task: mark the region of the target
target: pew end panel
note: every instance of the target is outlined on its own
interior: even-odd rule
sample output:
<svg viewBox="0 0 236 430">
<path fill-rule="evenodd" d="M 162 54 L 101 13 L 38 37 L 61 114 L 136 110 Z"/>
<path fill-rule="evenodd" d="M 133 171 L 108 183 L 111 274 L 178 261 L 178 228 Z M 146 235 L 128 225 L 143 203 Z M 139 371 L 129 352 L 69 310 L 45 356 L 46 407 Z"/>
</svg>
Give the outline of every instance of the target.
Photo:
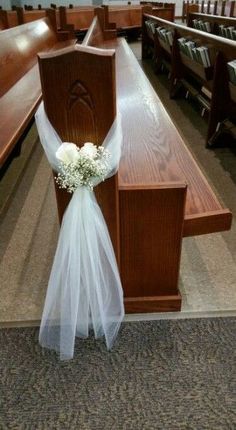
<svg viewBox="0 0 236 430">
<path fill-rule="evenodd" d="M 89 141 L 99 144 L 104 140 L 108 130 L 112 124 L 116 113 L 115 92 L 115 54 L 113 50 L 103 50 L 88 46 L 76 45 L 55 52 L 39 53 L 39 65 L 41 80 L 43 98 L 46 112 L 50 121 L 63 141 L 71 141 L 79 145 Z M 109 105 L 109 109 L 105 108 Z"/>
<path fill-rule="evenodd" d="M 103 50 L 89 46 L 77 45 L 56 52 L 39 54 L 39 65 L 43 98 L 47 115 L 62 141 L 72 142 L 80 146 L 89 141 L 97 145 L 101 145 L 114 120 L 116 113 L 115 74 L 115 50 Z M 117 258 L 119 259 L 119 221 L 117 176 L 115 176 L 96 187 L 96 194 L 106 220 Z M 70 199 L 70 194 L 62 190 L 55 183 L 59 217 L 61 221 L 65 209 Z"/>
<path fill-rule="evenodd" d="M 181 297 L 178 288 L 179 269 L 184 221 L 186 193 L 187 187 L 184 183 L 161 184 L 155 185 L 131 185 L 119 188 L 120 201 L 121 243 L 121 277 L 124 290 L 125 311 L 129 313 L 136 312 L 169 311 L 179 311 L 181 306 Z"/>
</svg>

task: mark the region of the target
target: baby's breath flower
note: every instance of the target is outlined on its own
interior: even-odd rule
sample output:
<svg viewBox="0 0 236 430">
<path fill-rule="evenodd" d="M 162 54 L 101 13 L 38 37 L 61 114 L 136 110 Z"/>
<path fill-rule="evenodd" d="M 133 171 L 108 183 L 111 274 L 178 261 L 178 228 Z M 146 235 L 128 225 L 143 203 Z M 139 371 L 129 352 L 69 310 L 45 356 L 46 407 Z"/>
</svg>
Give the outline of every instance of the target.
<svg viewBox="0 0 236 430">
<path fill-rule="evenodd" d="M 77 148 L 78 156 L 73 156 L 73 161 L 69 162 L 67 158 L 64 163 L 61 158 L 60 165 L 60 170 L 56 178 L 59 188 L 67 189 L 68 193 L 72 193 L 79 187 L 84 186 L 92 190 L 95 179 L 104 180 L 109 170 L 108 160 L 110 156 L 109 152 L 102 147 L 97 147 L 91 143 L 86 143 L 81 149 Z"/>
</svg>

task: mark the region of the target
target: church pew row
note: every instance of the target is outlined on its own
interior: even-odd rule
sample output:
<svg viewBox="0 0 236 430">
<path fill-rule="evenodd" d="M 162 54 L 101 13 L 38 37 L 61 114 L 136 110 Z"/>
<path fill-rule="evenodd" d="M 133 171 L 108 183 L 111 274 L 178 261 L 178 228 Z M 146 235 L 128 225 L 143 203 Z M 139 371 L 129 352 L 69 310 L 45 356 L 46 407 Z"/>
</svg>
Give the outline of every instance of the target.
<svg viewBox="0 0 236 430">
<path fill-rule="evenodd" d="M 0 30 L 8 29 L 14 27 L 18 25 L 25 24 L 42 18 L 49 17 L 50 13 L 50 19 L 54 26 L 55 30 L 60 28 L 59 16 L 59 12 L 55 9 L 43 9 L 25 10 L 21 7 L 16 7 L 14 11 L 0 10 Z"/>
<path fill-rule="evenodd" d="M 0 108 L 0 167 L 2 167 L 13 150 L 17 152 L 20 147 L 19 140 L 27 129 L 28 126 L 42 97 L 39 76 L 37 61 L 37 55 L 39 51 L 44 51 L 48 49 L 55 49 L 76 42 L 68 40 L 68 33 L 64 32 L 58 33 L 55 31 L 48 18 L 44 18 L 36 21 L 9 29 L 0 32 L 0 95 L 1 99 Z"/>
<path fill-rule="evenodd" d="M 19 23 L 17 13 L 16 11 L 12 11 L 0 10 L 0 30 L 3 30 L 17 26 Z"/>
<path fill-rule="evenodd" d="M 142 22 L 142 6 L 104 6 L 109 17 L 109 22 L 115 24 L 118 32 L 124 32 L 137 30 L 141 30 Z M 59 7 L 60 19 L 60 27 L 63 29 L 68 29 L 68 26 L 72 26 L 76 34 L 82 33 L 86 31 L 90 25 L 93 19 L 94 15 L 94 9 L 90 8 L 81 10 L 80 8 L 75 8 L 71 9 L 64 7 Z M 171 4 L 170 7 L 162 8 L 164 7 L 155 8 L 155 14 L 169 20 L 174 21 L 174 8 Z"/>
<path fill-rule="evenodd" d="M 208 118 L 208 129 L 206 139 L 206 145 L 213 145 L 216 137 L 220 128 L 226 119 L 230 119 L 234 125 L 236 118 L 236 87 L 231 78 L 226 64 L 236 59 L 236 42 L 197 30 L 189 28 L 160 19 L 144 13 L 143 20 L 142 47 L 142 58 L 153 56 L 156 71 L 159 72 L 163 66 L 169 70 L 170 78 L 170 94 L 173 98 L 178 92 L 180 86 L 184 86 L 188 92 L 187 95 L 190 94 L 197 99 L 203 108 L 202 112 L 206 111 L 209 113 Z M 179 41 L 183 37 L 189 42 L 195 42 L 196 47 L 204 47 L 208 48 L 209 64 L 204 66 L 200 61 L 200 59 L 190 55 L 188 51 L 184 52 Z M 171 32 L 172 42 L 168 43 L 162 37 L 159 28 L 161 28 Z M 151 31 L 150 26 L 151 21 L 153 24 L 153 31 Z M 145 24 L 148 20 L 149 25 Z"/>
<path fill-rule="evenodd" d="M 187 26 L 191 28 L 201 29 L 199 30 L 204 31 L 205 31 L 211 34 L 220 35 L 218 36 L 223 36 L 221 29 L 222 26 L 226 28 L 229 27 L 235 27 L 235 31 L 236 29 L 236 18 L 231 17 L 227 17 L 198 13 L 191 12 L 188 14 L 187 21 Z"/>
<path fill-rule="evenodd" d="M 197 12 L 195 13 L 210 14 L 221 16 L 234 17 L 236 16 L 236 3 L 234 0 L 230 1 L 224 1 L 220 2 L 216 0 L 211 2 L 210 0 L 206 1 L 202 0 L 201 2 L 197 0 L 195 1 L 183 1 L 182 10 L 182 21 L 184 22 L 185 19 L 187 19 L 188 13 Z"/>
<path fill-rule="evenodd" d="M 10 28 L 14 26 L 31 22 L 46 17 L 50 12 L 52 18 L 54 15 L 55 28 L 73 32 L 78 35 L 85 33 L 89 27 L 94 17 L 95 6 L 84 6 L 69 8 L 63 6 L 56 9 L 40 9 L 26 10 L 21 7 L 17 7 L 15 11 L 8 11 L 0 10 L 0 30 Z M 137 30 L 141 31 L 142 19 L 142 10 L 141 6 L 108 6 L 103 6 L 108 9 L 109 21 L 115 24 L 118 32 L 134 32 Z M 174 15 L 175 11 L 174 4 L 166 5 L 166 7 L 157 7 L 153 9 L 156 15 L 168 20 L 174 21 Z"/>
<path fill-rule="evenodd" d="M 96 194 L 108 226 L 119 265 L 124 292 L 125 312 L 170 311 L 181 310 L 181 297 L 178 287 L 178 282 L 182 237 L 216 232 L 229 229 L 231 224 L 231 213 L 221 205 L 175 127 L 124 38 L 117 38 L 114 29 L 109 26 L 104 15 L 104 10 L 100 8 L 100 12 L 94 19 L 82 44 L 62 51 L 39 54 L 39 60 L 43 97 L 48 118 L 63 141 L 70 141 L 80 145 L 87 141 L 101 144 L 113 122 L 117 111 L 121 116 L 123 139 L 122 156 L 117 174 L 97 187 Z M 60 220 L 71 196 L 56 186 L 57 201 Z"/>
</svg>

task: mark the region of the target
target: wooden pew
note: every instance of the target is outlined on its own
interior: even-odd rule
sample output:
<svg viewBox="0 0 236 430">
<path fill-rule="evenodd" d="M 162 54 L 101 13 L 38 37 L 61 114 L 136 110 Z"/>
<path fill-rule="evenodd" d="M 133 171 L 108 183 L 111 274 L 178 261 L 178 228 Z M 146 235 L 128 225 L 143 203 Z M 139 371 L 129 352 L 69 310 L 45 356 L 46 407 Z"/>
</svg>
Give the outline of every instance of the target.
<svg viewBox="0 0 236 430">
<path fill-rule="evenodd" d="M 166 20 L 171 21 L 173 22 L 175 18 L 175 8 L 173 7 L 168 7 L 162 8 L 156 7 L 152 7 L 152 14 Z M 142 23 L 141 24 L 142 26 Z"/>
<path fill-rule="evenodd" d="M 216 0 L 211 2 L 210 0 L 207 1 L 203 0 L 200 3 L 198 0 L 194 1 L 187 1 L 183 0 L 182 11 L 182 22 L 186 19 L 189 12 L 193 12 L 205 14 L 211 14 L 220 16 L 235 17 L 236 10 L 235 9 L 235 1 L 227 1 L 229 2 L 224 1 L 220 2 Z"/>
<path fill-rule="evenodd" d="M 0 95 L 1 99 L 0 108 L 0 167 L 2 167 L 17 144 L 16 154 L 18 154 L 18 147 L 19 140 L 27 129 L 28 126 L 42 97 L 40 83 L 37 61 L 37 55 L 39 51 L 44 51 L 50 49 L 55 49 L 75 42 L 66 40 L 69 34 L 55 32 L 48 18 L 44 18 L 27 24 L 22 25 L 0 32 Z"/>
<path fill-rule="evenodd" d="M 142 24 L 142 10 L 140 6 L 108 6 L 103 6 L 106 14 L 109 18 L 109 22 L 115 24 L 119 34 L 130 32 L 138 35 L 140 32 Z M 67 30 L 73 28 L 78 37 L 87 30 L 91 23 L 94 16 L 94 7 L 81 8 L 83 7 L 69 9 L 64 7 L 60 7 L 60 27 Z M 153 12 L 156 16 L 160 16 L 166 19 L 173 21 L 174 19 L 174 5 L 171 4 L 166 7 L 154 7 Z"/>
<path fill-rule="evenodd" d="M 137 30 L 138 32 L 137 36 L 140 33 L 141 29 L 141 16 L 142 12 L 140 7 L 122 7 L 124 6 L 114 8 L 106 6 L 107 7 L 109 20 L 110 22 L 115 23 L 118 33 L 134 33 L 134 35 Z"/>
<path fill-rule="evenodd" d="M 24 9 L 21 7 L 17 7 L 17 11 L 18 19 L 19 24 L 23 24 L 37 20 L 46 17 L 46 10 L 44 9 L 39 10 L 37 9 L 32 10 Z"/>
<path fill-rule="evenodd" d="M 84 34 L 88 29 L 91 24 L 94 17 L 94 7 L 90 6 L 84 7 L 79 7 L 67 8 L 62 5 L 59 9 L 60 24 L 60 28 L 66 30 L 74 31 L 77 37 L 80 37 L 81 33 Z"/>
<path fill-rule="evenodd" d="M 145 76 L 124 38 L 114 38 L 114 30 L 106 27 L 105 17 L 101 12 L 94 19 L 83 43 L 60 52 L 40 54 L 39 59 L 43 96 L 46 111 L 50 121 L 63 141 L 71 141 L 80 146 L 86 141 L 101 144 L 111 125 L 118 109 L 121 116 L 123 139 L 122 157 L 117 175 L 101 184 L 96 191 L 97 196 L 107 222 L 118 261 L 124 290 L 126 312 L 138 312 L 179 310 L 181 306 L 181 296 L 178 289 L 178 282 L 182 237 L 215 232 L 230 229 L 231 213 L 221 205 L 200 170 L 168 115 L 160 100 Z M 57 188 L 57 199 L 60 219 L 69 199 L 69 194 Z"/>
<path fill-rule="evenodd" d="M 17 13 L 16 11 L 12 11 L 0 10 L 0 30 L 3 30 L 17 26 L 19 24 L 18 19 Z"/>
<path fill-rule="evenodd" d="M 60 23 L 59 10 L 55 8 L 37 9 L 29 10 L 25 10 L 21 7 L 17 7 L 16 10 L 18 18 L 18 23 L 20 24 L 24 24 L 35 21 L 36 20 L 47 17 L 50 19 L 51 24 L 53 27 L 55 32 L 60 31 L 65 31 L 70 32 L 70 37 L 73 38 L 74 36 L 74 32 L 69 30 L 69 28 L 67 29 L 62 30 L 60 27 Z"/>
<path fill-rule="evenodd" d="M 187 92 L 197 99 L 203 108 L 203 112 L 209 111 L 208 124 L 208 130 L 206 138 L 206 142 L 207 146 L 213 145 L 215 136 L 219 128 L 227 118 L 235 121 L 236 100 L 235 85 L 232 85 L 227 68 L 227 63 L 236 59 L 236 42 L 197 30 L 184 27 L 146 14 L 143 18 L 142 51 L 142 58 L 150 57 L 151 50 L 154 59 L 156 71 L 160 71 L 162 64 L 167 67 L 170 73 L 170 94 L 173 98 L 178 92 L 180 85 L 185 87 Z M 204 46 L 209 47 L 209 51 L 211 66 L 205 67 L 180 51 L 178 39 L 183 37 L 196 42 L 197 46 Z M 165 28 L 171 31 L 173 36 L 173 44 L 171 46 L 161 39 L 157 32 L 153 34 L 147 30 L 146 21 L 151 20 L 157 26 Z"/>
<path fill-rule="evenodd" d="M 203 22 L 208 22 L 210 25 L 211 29 L 210 33 L 213 34 L 217 35 L 221 35 L 220 33 L 219 26 L 222 25 L 227 26 L 225 27 L 234 26 L 236 30 L 236 18 L 233 18 L 214 15 L 205 14 L 190 12 L 188 15 L 187 22 L 187 26 L 191 28 L 195 28 L 194 25 L 194 20 L 200 20 Z M 201 30 L 204 31 L 204 29 Z"/>
</svg>

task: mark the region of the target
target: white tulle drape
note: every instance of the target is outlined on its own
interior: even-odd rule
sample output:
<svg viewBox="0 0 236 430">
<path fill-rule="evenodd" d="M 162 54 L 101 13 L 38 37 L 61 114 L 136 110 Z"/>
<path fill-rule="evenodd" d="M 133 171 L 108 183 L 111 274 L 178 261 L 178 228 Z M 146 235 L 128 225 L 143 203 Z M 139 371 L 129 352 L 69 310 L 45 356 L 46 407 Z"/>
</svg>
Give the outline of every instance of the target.
<svg viewBox="0 0 236 430">
<path fill-rule="evenodd" d="M 94 193 L 85 187 L 81 187 L 74 192 L 63 218 L 56 252 L 49 281 L 41 323 L 39 341 L 42 346 L 59 351 L 61 360 L 73 358 L 75 337 L 87 337 L 92 328 L 96 338 L 105 336 L 107 348 L 111 348 L 117 335 L 122 320 L 124 316 L 123 293 L 116 261 L 113 249 L 105 221 L 96 200 Z M 40 140 L 50 164 L 55 171 L 59 171 L 58 162 L 55 154 L 62 142 L 46 116 L 42 102 L 35 116 Z M 111 153 L 110 164 L 111 168 L 107 177 L 112 176 L 117 171 L 121 153 L 122 135 L 119 115 L 117 117 L 103 143 L 104 147 Z"/>
</svg>

